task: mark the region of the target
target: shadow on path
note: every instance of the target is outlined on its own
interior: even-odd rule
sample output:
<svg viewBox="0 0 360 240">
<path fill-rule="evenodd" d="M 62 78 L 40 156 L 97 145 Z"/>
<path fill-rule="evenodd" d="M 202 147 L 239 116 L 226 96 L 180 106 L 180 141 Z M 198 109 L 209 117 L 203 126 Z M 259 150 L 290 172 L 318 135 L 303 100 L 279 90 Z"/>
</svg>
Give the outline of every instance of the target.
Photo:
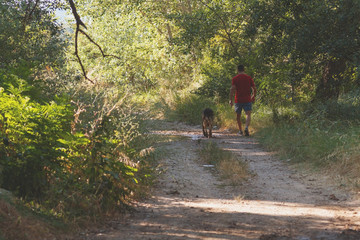
<svg viewBox="0 0 360 240">
<path fill-rule="evenodd" d="M 153 134 L 178 135 L 189 137 L 172 142 L 166 146 L 170 154 L 161 162 L 165 172 L 159 181 L 153 192 L 153 197 L 144 202 L 138 204 L 137 211 L 114 223 L 111 229 L 83 238 L 89 240 L 174 239 L 212 239 L 217 240 L 224 239 L 303 240 L 345 240 L 360 239 L 360 235 L 358 231 L 360 224 L 360 210 L 357 206 L 346 202 L 350 196 L 345 193 L 336 192 L 336 198 L 330 199 L 336 189 L 321 184 L 315 180 L 309 180 L 287 167 L 284 163 L 279 161 L 271 154 L 261 149 L 255 140 L 251 138 L 240 137 L 228 133 L 214 132 L 215 139 L 205 139 L 200 136 L 200 128 L 195 128 L 175 123 L 173 126 L 163 126 L 163 130 L 154 131 Z M 223 148 L 240 155 L 242 159 L 248 163 L 255 176 L 240 186 L 225 186 L 212 170 L 203 167 L 197 157 L 197 152 L 205 141 L 215 141 Z"/>
</svg>

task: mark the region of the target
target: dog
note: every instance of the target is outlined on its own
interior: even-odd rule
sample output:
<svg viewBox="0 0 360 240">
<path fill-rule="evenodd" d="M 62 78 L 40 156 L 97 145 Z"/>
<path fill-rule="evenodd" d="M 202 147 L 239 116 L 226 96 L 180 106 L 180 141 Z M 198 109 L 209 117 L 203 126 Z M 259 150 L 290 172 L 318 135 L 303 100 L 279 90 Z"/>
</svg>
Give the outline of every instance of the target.
<svg viewBox="0 0 360 240">
<path fill-rule="evenodd" d="M 207 138 L 212 138 L 212 128 L 214 117 L 214 113 L 212 109 L 208 108 L 206 108 L 202 113 L 202 125 L 203 135 Z"/>
</svg>

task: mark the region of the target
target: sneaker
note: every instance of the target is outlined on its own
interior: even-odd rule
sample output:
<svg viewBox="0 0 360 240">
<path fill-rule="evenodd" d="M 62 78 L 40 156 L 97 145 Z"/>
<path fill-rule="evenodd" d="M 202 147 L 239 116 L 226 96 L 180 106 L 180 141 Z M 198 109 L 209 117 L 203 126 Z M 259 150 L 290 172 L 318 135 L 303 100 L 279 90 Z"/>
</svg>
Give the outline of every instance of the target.
<svg viewBox="0 0 360 240">
<path fill-rule="evenodd" d="M 245 132 L 245 136 L 250 136 L 249 133 L 248 129 L 244 129 L 246 130 L 243 132 Z"/>
<path fill-rule="evenodd" d="M 243 131 L 241 129 L 238 133 L 238 135 L 243 136 Z"/>
</svg>

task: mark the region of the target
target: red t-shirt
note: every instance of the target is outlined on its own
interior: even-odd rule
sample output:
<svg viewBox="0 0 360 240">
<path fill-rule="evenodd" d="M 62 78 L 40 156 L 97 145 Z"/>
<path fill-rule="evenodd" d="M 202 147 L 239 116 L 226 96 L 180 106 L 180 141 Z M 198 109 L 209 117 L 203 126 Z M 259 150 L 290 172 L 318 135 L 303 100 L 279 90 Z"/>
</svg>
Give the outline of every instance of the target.
<svg viewBox="0 0 360 240">
<path fill-rule="evenodd" d="M 232 81 L 232 85 L 235 85 L 236 89 L 235 96 L 235 103 L 247 103 L 251 102 L 251 87 L 255 87 L 254 81 L 253 80 L 249 75 L 243 74 L 238 74 L 237 76 L 233 77 Z"/>
</svg>

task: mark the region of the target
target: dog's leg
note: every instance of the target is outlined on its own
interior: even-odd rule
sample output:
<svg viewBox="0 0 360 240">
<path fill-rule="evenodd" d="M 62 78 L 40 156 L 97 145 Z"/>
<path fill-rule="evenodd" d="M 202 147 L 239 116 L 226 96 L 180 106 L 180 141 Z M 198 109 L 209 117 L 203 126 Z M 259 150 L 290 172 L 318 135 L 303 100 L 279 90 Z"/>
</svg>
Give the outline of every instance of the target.
<svg viewBox="0 0 360 240">
<path fill-rule="evenodd" d="M 207 137 L 208 137 L 208 135 L 205 124 L 205 119 L 203 119 L 202 127 L 203 133 L 204 136 Z"/>
<path fill-rule="evenodd" d="M 204 128 L 203 133 L 206 138 L 208 138 L 208 134 L 207 129 L 205 129 Z"/>
<path fill-rule="evenodd" d="M 207 108 L 203 111 L 202 116 L 202 125 L 203 133 L 205 137 L 210 138 L 212 137 L 212 128 L 214 113 L 210 108 Z"/>
<path fill-rule="evenodd" d="M 212 123 L 210 123 L 209 126 L 209 138 L 212 138 Z"/>
</svg>

